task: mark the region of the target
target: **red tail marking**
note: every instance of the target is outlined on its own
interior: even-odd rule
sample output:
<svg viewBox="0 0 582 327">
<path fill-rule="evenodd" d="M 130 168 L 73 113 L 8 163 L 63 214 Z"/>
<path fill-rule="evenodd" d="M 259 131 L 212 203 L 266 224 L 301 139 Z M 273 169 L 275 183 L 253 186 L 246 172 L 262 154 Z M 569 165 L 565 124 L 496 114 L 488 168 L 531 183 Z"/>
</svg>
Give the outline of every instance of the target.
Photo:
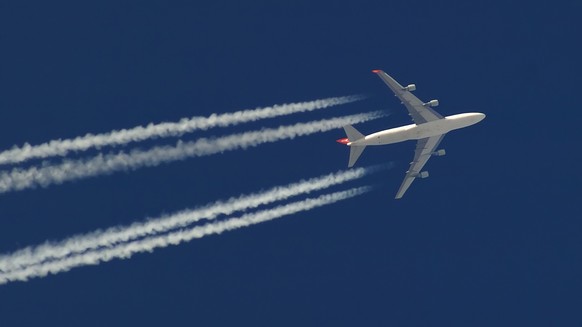
<svg viewBox="0 0 582 327">
<path fill-rule="evenodd" d="M 338 142 L 338 143 L 347 145 L 350 142 L 348 138 L 341 138 L 343 139 L 339 139 L 335 141 Z"/>
</svg>

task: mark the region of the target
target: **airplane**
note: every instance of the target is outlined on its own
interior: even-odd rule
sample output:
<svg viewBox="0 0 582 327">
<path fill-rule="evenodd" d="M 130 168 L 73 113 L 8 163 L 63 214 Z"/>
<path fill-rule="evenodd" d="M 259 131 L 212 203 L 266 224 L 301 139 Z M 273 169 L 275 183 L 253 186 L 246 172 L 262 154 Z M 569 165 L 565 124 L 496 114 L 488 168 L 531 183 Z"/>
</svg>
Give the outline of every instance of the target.
<svg viewBox="0 0 582 327">
<path fill-rule="evenodd" d="M 421 171 L 431 156 L 442 156 L 446 154 L 444 149 L 436 150 L 447 132 L 473 125 L 484 119 L 486 115 L 482 113 L 463 113 L 444 117 L 431 108 L 439 105 L 438 99 L 427 102 L 423 102 L 410 92 L 417 90 L 415 84 L 410 84 L 404 87 L 382 70 L 373 70 L 388 86 L 406 107 L 414 123 L 412 124 L 380 131 L 366 136 L 359 132 L 351 124 L 343 127 L 348 138 L 338 139 L 336 142 L 350 146 L 350 153 L 348 167 L 353 166 L 367 146 L 392 144 L 412 140 L 417 140 L 414 158 L 394 199 L 401 199 L 416 178 L 426 179 L 429 175 L 428 171 Z"/>
</svg>

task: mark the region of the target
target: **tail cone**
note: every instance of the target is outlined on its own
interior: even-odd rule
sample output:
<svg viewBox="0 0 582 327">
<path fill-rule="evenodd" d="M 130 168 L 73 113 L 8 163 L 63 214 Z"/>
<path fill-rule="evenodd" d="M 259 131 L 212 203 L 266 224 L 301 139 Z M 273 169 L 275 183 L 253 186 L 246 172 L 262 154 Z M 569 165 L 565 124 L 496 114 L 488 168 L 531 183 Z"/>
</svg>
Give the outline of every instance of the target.
<svg viewBox="0 0 582 327">
<path fill-rule="evenodd" d="M 336 140 L 336 142 L 340 143 L 341 144 L 347 145 L 350 142 L 348 138 L 344 138 Z"/>
</svg>

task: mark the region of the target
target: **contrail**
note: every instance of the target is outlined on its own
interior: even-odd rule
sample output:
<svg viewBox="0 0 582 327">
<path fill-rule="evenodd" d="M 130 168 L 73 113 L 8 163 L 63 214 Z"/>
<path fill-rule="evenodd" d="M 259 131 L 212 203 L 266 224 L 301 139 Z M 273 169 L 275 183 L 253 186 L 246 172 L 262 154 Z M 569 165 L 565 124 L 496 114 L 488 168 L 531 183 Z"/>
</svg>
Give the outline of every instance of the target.
<svg viewBox="0 0 582 327">
<path fill-rule="evenodd" d="M 156 249 L 178 244 L 209 235 L 216 234 L 249 226 L 304 211 L 327 205 L 363 194 L 369 191 L 371 187 L 360 187 L 307 199 L 253 213 L 246 214 L 240 217 L 206 224 L 188 229 L 176 231 L 162 235 L 154 236 L 128 243 L 123 243 L 113 248 L 91 251 L 62 259 L 31 266 L 21 270 L 12 271 L 7 273 L 0 273 L 0 284 L 5 284 L 12 281 L 25 281 L 34 277 L 42 277 L 67 271 L 76 267 L 88 265 L 96 265 L 102 262 L 110 261 L 117 258 L 126 259 L 137 253 L 150 252 Z"/>
<path fill-rule="evenodd" d="M 45 158 L 55 156 L 65 156 L 70 152 L 83 151 L 93 148 L 100 148 L 106 146 L 117 146 L 142 141 L 153 138 L 176 137 L 198 130 L 204 130 L 216 127 L 225 127 L 264 119 L 327 108 L 333 106 L 345 104 L 361 100 L 366 98 L 360 94 L 351 96 L 335 97 L 305 102 L 293 103 L 220 114 L 213 114 L 207 117 L 199 117 L 185 118 L 177 122 L 166 122 L 155 124 L 151 123 L 146 126 L 139 126 L 129 129 L 116 130 L 101 134 L 88 134 L 72 139 L 54 140 L 38 145 L 31 145 L 27 143 L 20 147 L 16 146 L 11 149 L 0 152 L 0 165 L 18 163 L 35 158 Z"/>
<path fill-rule="evenodd" d="M 325 175 L 282 186 L 278 186 L 265 191 L 231 198 L 225 201 L 218 201 L 194 210 L 179 212 L 169 217 L 162 217 L 132 224 L 128 226 L 119 226 L 97 231 L 89 234 L 72 236 L 58 243 L 52 243 L 48 242 L 39 246 L 22 249 L 9 255 L 0 256 L 0 273 L 22 269 L 27 266 L 34 265 L 50 260 L 60 259 L 68 256 L 100 248 L 117 246 L 119 243 L 131 241 L 148 236 L 167 232 L 190 225 L 203 219 L 211 220 L 220 215 L 230 215 L 236 212 L 256 208 L 260 206 L 287 199 L 302 194 L 306 194 L 358 179 L 390 166 L 389 165 L 358 168 Z"/>
<path fill-rule="evenodd" d="M 73 160 L 66 160 L 56 165 L 45 165 L 25 169 L 15 168 L 10 171 L 0 172 L 0 193 L 22 190 L 39 186 L 46 187 L 53 184 L 59 184 L 69 181 L 122 171 L 134 170 L 139 168 L 157 166 L 164 163 L 190 158 L 210 155 L 238 149 L 245 149 L 263 144 L 331 130 L 349 124 L 354 124 L 384 117 L 385 113 L 378 111 L 335 118 L 268 129 L 257 130 L 216 138 L 201 138 L 196 141 L 184 142 L 180 141 L 174 146 L 159 146 L 146 150 L 134 150 L 127 153 L 121 152 L 113 154 L 99 155 L 89 159 Z"/>
</svg>

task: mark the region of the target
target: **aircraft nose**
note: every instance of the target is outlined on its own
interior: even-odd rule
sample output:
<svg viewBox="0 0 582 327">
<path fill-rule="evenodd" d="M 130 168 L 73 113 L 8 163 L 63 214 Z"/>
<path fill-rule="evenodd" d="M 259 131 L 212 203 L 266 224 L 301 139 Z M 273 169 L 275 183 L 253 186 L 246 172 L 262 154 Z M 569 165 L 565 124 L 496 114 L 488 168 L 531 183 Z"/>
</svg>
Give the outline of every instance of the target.
<svg viewBox="0 0 582 327">
<path fill-rule="evenodd" d="M 477 116 L 478 120 L 476 121 L 479 122 L 487 117 L 486 116 L 486 115 L 482 113 L 478 113 Z"/>
</svg>

